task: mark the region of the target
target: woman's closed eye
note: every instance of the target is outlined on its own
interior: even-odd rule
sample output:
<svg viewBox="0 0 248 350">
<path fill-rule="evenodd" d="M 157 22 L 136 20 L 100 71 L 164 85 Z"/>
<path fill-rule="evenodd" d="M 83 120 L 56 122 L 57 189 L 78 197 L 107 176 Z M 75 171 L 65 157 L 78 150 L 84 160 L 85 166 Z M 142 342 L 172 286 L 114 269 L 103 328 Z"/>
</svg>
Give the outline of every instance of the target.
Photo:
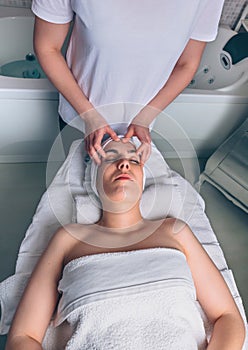
<svg viewBox="0 0 248 350">
<path fill-rule="evenodd" d="M 141 161 L 140 163 L 140 160 L 136 159 L 130 159 L 130 163 L 131 162 L 135 164 L 140 165 Z"/>
<path fill-rule="evenodd" d="M 104 160 L 104 162 L 109 163 L 117 161 L 119 158 L 117 157 L 106 157 L 102 160 Z"/>
<path fill-rule="evenodd" d="M 119 157 L 108 156 L 103 159 L 105 161 L 103 162 L 110 163 L 120 160 L 123 157 L 117 156 Z M 131 159 L 126 159 L 128 160 L 132 163 L 135 164 L 140 165 L 140 160 L 136 158 L 129 158 Z"/>
</svg>

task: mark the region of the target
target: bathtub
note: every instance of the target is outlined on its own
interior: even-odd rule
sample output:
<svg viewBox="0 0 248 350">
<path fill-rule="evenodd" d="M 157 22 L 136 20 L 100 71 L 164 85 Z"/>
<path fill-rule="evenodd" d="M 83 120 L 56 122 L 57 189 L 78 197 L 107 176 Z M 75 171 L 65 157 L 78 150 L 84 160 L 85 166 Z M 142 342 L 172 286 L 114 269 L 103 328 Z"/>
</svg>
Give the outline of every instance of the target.
<svg viewBox="0 0 248 350">
<path fill-rule="evenodd" d="M 58 98 L 58 94 L 56 90 L 47 79 L 29 79 L 0 76 L 0 163 L 11 162 L 41 162 L 46 161 L 51 147 L 56 137 L 59 133 Z M 27 54 L 33 52 L 32 37 L 34 18 L 30 10 L 26 9 L 0 6 L 0 66 L 6 63 L 17 60 L 24 59 Z"/>
<path fill-rule="evenodd" d="M 248 58 L 244 58 L 234 65 L 229 53 L 224 50 L 226 43 L 238 33 L 225 26 L 220 26 L 218 35 L 215 41 L 207 44 L 199 67 L 191 83 L 175 101 L 165 109 L 163 113 L 158 117 L 154 127 L 155 135 L 154 134 L 155 142 L 160 149 L 164 149 L 165 156 L 172 157 L 180 155 L 182 157 L 192 157 L 196 156 L 204 158 L 208 158 L 216 149 L 248 116 Z M 165 144 L 163 139 L 168 139 L 170 144 Z"/>
<path fill-rule="evenodd" d="M 216 149 L 248 116 L 248 85 L 247 83 L 231 91 L 205 90 L 188 88 L 169 106 L 158 117 L 154 125 L 153 138 L 159 149 L 163 151 L 165 157 L 173 158 L 177 156 L 184 158 L 191 158 L 196 156 L 200 158 L 208 158 Z M 169 143 L 164 141 L 169 139 Z"/>
<path fill-rule="evenodd" d="M 228 85 L 218 86 L 210 84 L 207 88 L 196 84 L 186 89 L 157 119 L 153 131 L 154 141 L 166 157 L 174 157 L 179 155 L 183 157 L 199 157 L 208 158 L 229 134 L 248 116 L 248 86 L 247 81 L 239 71 Z M 57 111 L 58 105 L 58 93 L 47 79 L 31 79 L 15 78 L 0 76 L 0 162 L 35 162 L 46 161 L 52 144 L 59 132 L 59 119 Z M 0 7 L 0 66 L 10 61 L 24 58 L 26 54 L 33 51 L 32 42 L 33 18 L 31 10 Z M 211 76 L 213 67 L 219 66 L 212 61 L 213 44 L 208 44 L 209 49 L 205 51 L 205 55 L 195 78 Z M 223 77 L 223 71 L 219 70 L 213 74 Z M 210 69 L 206 72 L 206 65 Z M 218 44 L 215 50 L 219 50 Z"/>
</svg>

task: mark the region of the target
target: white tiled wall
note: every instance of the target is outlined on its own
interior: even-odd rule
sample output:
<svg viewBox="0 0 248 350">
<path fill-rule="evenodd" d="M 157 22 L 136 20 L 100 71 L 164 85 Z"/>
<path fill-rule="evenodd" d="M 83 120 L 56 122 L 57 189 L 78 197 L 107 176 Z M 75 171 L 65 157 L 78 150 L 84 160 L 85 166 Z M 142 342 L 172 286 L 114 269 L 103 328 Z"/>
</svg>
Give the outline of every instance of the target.
<svg viewBox="0 0 248 350">
<path fill-rule="evenodd" d="M 228 25 L 232 28 L 234 28 L 237 23 L 237 22 L 241 15 L 244 8 L 248 3 L 248 0 L 225 0 L 224 6 L 221 18 L 220 23 Z"/>
<path fill-rule="evenodd" d="M 31 6 L 31 0 L 0 0 L 0 5 L 6 6 L 21 7 L 25 7 L 30 8 Z"/>
<path fill-rule="evenodd" d="M 220 23 L 228 25 L 232 28 L 234 27 L 238 20 L 246 4 L 248 4 L 248 0 L 225 0 L 225 2 Z M 0 6 L 2 5 L 6 6 L 27 7 L 31 7 L 31 1 L 33 0 L 0 0 Z M 214 1 L 216 0 L 212 0 L 210 1 Z"/>
</svg>

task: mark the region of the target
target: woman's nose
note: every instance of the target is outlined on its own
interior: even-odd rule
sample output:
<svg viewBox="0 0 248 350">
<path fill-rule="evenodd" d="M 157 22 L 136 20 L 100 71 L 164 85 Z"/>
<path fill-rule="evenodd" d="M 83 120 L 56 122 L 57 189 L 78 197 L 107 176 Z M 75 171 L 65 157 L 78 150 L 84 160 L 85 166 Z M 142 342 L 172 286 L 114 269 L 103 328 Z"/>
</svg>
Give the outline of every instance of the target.
<svg viewBox="0 0 248 350">
<path fill-rule="evenodd" d="M 118 163 L 118 169 L 123 171 L 131 169 L 130 168 L 130 164 L 128 160 L 126 159 L 121 159 Z"/>
</svg>

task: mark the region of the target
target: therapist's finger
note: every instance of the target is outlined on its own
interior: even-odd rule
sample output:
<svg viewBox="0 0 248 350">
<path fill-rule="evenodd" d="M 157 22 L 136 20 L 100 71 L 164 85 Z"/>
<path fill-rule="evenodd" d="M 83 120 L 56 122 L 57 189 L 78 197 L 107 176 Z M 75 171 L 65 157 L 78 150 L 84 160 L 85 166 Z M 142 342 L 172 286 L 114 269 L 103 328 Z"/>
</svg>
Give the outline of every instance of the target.
<svg viewBox="0 0 248 350">
<path fill-rule="evenodd" d="M 108 125 L 105 129 L 105 133 L 108 134 L 109 134 L 109 135 L 113 140 L 117 142 L 121 140 L 120 139 L 114 130 L 109 126 Z"/>
<path fill-rule="evenodd" d="M 101 160 L 99 156 L 98 152 L 97 152 L 94 150 L 92 150 L 90 155 L 94 162 L 98 165 L 102 164 L 101 163 Z"/>
<path fill-rule="evenodd" d="M 100 160 L 101 162 L 100 156 L 104 158 L 106 155 L 103 149 L 101 144 L 102 142 L 103 137 L 105 133 L 104 129 L 103 128 L 99 130 L 95 133 L 94 137 L 94 141 L 93 141 L 91 146 L 93 147 L 92 154 L 93 155 L 94 153 L 94 159 Z M 99 164 L 99 161 L 98 162 Z"/>
<path fill-rule="evenodd" d="M 141 163 L 143 164 L 149 159 L 151 152 L 151 144 L 149 143 L 142 143 L 140 147 L 139 147 L 136 152 L 139 156 L 140 154 L 141 159 Z"/>
<path fill-rule="evenodd" d="M 134 129 L 133 125 L 130 125 L 125 135 L 124 134 L 123 142 L 128 142 L 133 135 L 134 137 Z"/>
</svg>

